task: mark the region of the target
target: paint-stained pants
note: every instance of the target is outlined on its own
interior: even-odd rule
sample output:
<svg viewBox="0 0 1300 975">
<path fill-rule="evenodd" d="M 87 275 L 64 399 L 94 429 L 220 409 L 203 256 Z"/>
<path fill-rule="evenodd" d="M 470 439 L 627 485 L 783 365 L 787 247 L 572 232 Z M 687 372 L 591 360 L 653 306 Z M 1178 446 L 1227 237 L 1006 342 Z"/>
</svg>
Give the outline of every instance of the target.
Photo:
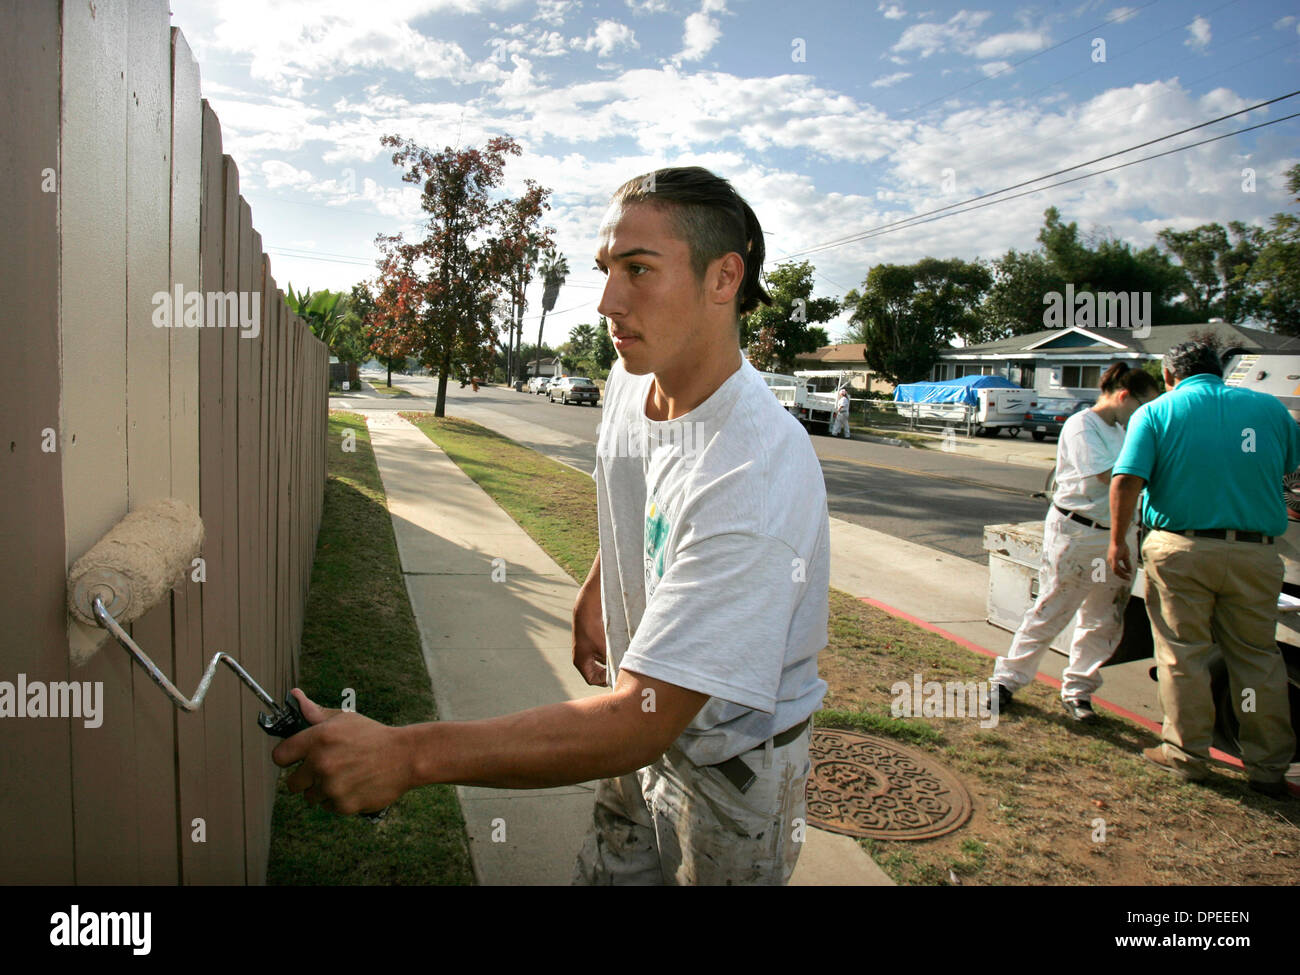
<svg viewBox="0 0 1300 975">
<path fill-rule="evenodd" d="M 845 438 L 851 438 L 849 427 L 848 412 L 835 412 L 833 416 L 830 434 L 833 436 L 839 435 L 841 430 Z"/>
<path fill-rule="evenodd" d="M 1069 653 L 1069 664 L 1062 677 L 1062 699 L 1069 701 L 1089 700 L 1102 683 L 1100 668 L 1110 658 L 1122 636 L 1124 615 L 1132 583 L 1118 578 L 1106 564 L 1110 532 L 1072 521 L 1053 507 L 1049 512 L 1045 524 L 1038 598 L 1023 620 L 1005 657 L 998 658 L 992 680 L 1013 691 L 1032 682 L 1048 647 L 1074 616 L 1075 627 Z M 1136 528 L 1128 537 L 1130 552 L 1136 554 Z"/>
<path fill-rule="evenodd" d="M 1276 603 L 1285 571 L 1277 546 L 1197 537 L 1154 531 L 1145 539 L 1142 555 L 1147 582 L 1146 605 L 1152 625 L 1160 695 L 1164 716 L 1162 735 L 1167 759 L 1195 771 L 1208 759 L 1216 713 L 1208 670 L 1214 644 L 1221 650 L 1228 672 L 1233 705 L 1239 721 L 1243 764 L 1252 780 L 1279 781 L 1286 772 L 1296 744 L 1291 724 L 1285 663 L 1275 639 Z M 1251 710 L 1243 710 L 1243 701 L 1251 701 Z"/>
<path fill-rule="evenodd" d="M 696 766 L 673 745 L 658 762 L 622 777 L 602 780 L 597 787 L 593 822 L 578 857 L 573 876 L 574 885 L 782 885 L 789 881 L 801 849 L 805 830 L 805 788 L 809 770 L 809 730 L 782 747 L 768 746 L 741 756 L 758 777 L 743 795 L 717 768 Z"/>
</svg>

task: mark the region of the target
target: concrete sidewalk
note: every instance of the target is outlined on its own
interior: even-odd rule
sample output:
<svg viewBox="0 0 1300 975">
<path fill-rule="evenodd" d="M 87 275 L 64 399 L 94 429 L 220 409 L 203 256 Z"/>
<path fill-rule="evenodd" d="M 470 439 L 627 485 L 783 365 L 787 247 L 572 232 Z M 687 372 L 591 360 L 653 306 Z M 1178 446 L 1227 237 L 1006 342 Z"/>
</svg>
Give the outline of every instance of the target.
<svg viewBox="0 0 1300 975">
<path fill-rule="evenodd" d="M 578 587 L 554 561 L 425 435 L 391 410 L 365 412 L 396 535 L 402 567 L 441 719 L 464 720 L 494 716 L 549 703 L 605 693 L 584 683 L 571 664 L 571 615 Z M 534 791 L 458 787 L 477 880 L 486 885 L 567 884 L 593 812 L 594 783 Z M 810 828 L 792 883 L 798 885 L 892 884 L 854 840 Z"/>
</svg>

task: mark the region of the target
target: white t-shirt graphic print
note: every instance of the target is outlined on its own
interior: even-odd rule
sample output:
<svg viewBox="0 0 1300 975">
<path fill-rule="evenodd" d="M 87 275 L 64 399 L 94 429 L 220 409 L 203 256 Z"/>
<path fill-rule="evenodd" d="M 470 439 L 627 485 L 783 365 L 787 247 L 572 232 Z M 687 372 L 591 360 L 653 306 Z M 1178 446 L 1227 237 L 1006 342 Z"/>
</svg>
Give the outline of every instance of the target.
<svg viewBox="0 0 1300 975">
<path fill-rule="evenodd" d="M 809 716 L 819 705 L 827 685 L 817 676 L 816 656 L 828 641 L 829 529 L 822 471 L 805 430 L 780 405 L 747 360 L 705 402 L 677 420 L 651 421 L 643 409 L 654 376 L 630 376 L 618 361 L 607 379 L 595 477 L 598 491 L 603 609 L 611 685 L 623 665 L 638 673 L 710 695 L 710 699 L 676 744 L 696 764 L 713 764 L 743 752 Z"/>
</svg>

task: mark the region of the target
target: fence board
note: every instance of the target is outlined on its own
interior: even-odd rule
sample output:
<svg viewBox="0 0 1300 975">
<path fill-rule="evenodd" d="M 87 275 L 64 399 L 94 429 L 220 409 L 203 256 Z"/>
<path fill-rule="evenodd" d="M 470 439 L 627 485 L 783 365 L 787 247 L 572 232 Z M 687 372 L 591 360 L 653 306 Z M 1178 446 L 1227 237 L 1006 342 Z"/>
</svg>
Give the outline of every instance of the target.
<svg viewBox="0 0 1300 975">
<path fill-rule="evenodd" d="M 23 556 L 0 559 L 0 610 L 6 629 L 0 649 L 0 678 L 14 683 L 20 673 L 33 679 L 68 680 L 69 666 L 63 595 L 66 567 L 59 411 L 58 228 L 60 132 L 59 10 L 55 4 L 7 0 L 0 4 L 0 92 L 0 163 L 8 177 L 0 183 L 0 209 L 7 217 L 6 232 L 0 236 L 0 306 L 7 321 L 24 324 L 24 341 L 6 343 L 9 408 L 0 412 L 0 549 Z M 72 781 L 66 770 L 71 745 L 68 721 L 6 720 L 0 726 L 0 832 L 0 879 L 7 883 L 71 883 L 74 879 Z M 41 450 L 46 430 L 54 432 L 56 452 Z"/>
<path fill-rule="evenodd" d="M 235 511 L 226 486 L 225 422 L 227 413 L 224 371 L 226 329 L 200 328 L 200 510 L 207 534 L 203 554 L 207 564 L 202 606 L 205 657 L 221 650 L 235 654 L 234 567 L 237 563 L 227 526 Z M 240 700 L 243 691 L 235 681 L 214 681 L 204 709 L 204 769 L 208 782 L 206 805 L 199 814 L 205 821 L 212 883 L 239 884 L 245 881 Z M 224 290 L 225 204 L 226 176 L 219 121 L 205 101 L 203 111 L 201 239 L 201 292 Z"/>
<path fill-rule="evenodd" d="M 202 116 L 197 63 L 179 29 L 171 28 L 171 278 L 173 293 L 178 284 L 183 292 L 200 291 L 200 198 L 202 190 Z M 169 336 L 170 352 L 171 468 L 172 495 L 200 508 L 199 469 L 199 345 L 202 328 L 175 328 Z M 177 716 L 178 827 L 181 882 L 189 884 L 213 882 L 207 843 L 192 840 L 193 820 L 206 819 L 208 812 L 207 776 L 204 764 L 207 713 Z M 202 584 L 192 580 L 192 572 L 176 590 L 173 602 L 175 681 L 186 692 L 197 685 L 203 671 Z"/>
</svg>

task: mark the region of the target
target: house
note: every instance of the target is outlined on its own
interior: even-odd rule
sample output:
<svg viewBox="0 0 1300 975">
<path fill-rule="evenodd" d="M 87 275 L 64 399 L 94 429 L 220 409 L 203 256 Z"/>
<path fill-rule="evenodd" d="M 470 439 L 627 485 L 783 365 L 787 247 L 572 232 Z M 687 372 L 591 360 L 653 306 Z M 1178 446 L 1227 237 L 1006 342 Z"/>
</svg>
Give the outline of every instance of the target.
<svg viewBox="0 0 1300 975">
<path fill-rule="evenodd" d="M 564 374 L 563 369 L 563 362 L 559 357 L 553 358 L 544 358 L 540 360 L 540 371 L 537 359 L 528 362 L 525 368 L 525 377 L 531 377 L 535 375 L 548 376 L 552 377 Z"/>
<path fill-rule="evenodd" d="M 825 385 L 830 389 L 835 389 L 846 375 L 851 375 L 850 388 L 856 392 L 892 392 L 894 386 L 869 370 L 864 357 L 865 345 L 861 343 L 843 343 L 824 346 L 814 351 L 796 356 L 793 370 L 800 376 L 826 380 Z"/>
<path fill-rule="evenodd" d="M 972 346 L 942 349 L 929 377 L 933 382 L 973 375 L 999 375 L 1045 396 L 1094 399 L 1098 396 L 1100 375 L 1117 360 L 1138 366 L 1147 361 L 1159 361 L 1170 347 L 1208 332 L 1218 334 L 1223 348 L 1255 352 L 1300 351 L 1300 339 L 1215 320 L 1207 323 L 1156 326 L 1140 329 L 1118 327 L 1054 328 Z"/>
</svg>

